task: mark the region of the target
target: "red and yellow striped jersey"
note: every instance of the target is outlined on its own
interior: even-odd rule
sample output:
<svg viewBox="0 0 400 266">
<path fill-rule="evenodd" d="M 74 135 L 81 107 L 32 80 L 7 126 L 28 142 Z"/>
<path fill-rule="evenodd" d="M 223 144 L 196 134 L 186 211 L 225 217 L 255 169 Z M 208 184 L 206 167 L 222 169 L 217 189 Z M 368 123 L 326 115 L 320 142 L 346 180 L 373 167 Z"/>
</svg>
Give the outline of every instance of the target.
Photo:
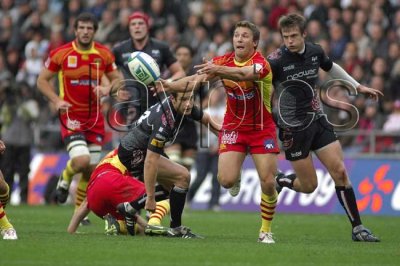
<svg viewBox="0 0 400 266">
<path fill-rule="evenodd" d="M 235 67 L 254 66 L 254 70 L 259 74 L 259 79 L 254 81 L 235 81 L 227 79 L 222 79 L 227 95 L 227 102 L 226 111 L 224 119 L 223 129 L 228 130 L 236 130 L 245 131 L 265 129 L 267 127 L 275 128 L 271 112 L 272 82 L 272 74 L 270 66 L 266 59 L 258 52 L 255 52 L 247 61 L 242 63 L 236 61 L 234 52 L 213 58 L 213 64 L 231 67 Z"/>
</svg>

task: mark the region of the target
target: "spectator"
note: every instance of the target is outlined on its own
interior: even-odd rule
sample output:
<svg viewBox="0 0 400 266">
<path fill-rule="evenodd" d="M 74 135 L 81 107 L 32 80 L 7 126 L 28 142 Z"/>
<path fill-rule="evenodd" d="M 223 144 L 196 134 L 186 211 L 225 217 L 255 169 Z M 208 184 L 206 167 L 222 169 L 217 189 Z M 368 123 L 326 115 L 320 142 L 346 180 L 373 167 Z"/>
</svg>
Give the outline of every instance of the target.
<svg viewBox="0 0 400 266">
<path fill-rule="evenodd" d="M 0 115 L 2 122 L 2 138 L 7 147 L 2 160 L 2 168 L 5 179 L 12 191 L 14 187 L 14 177 L 15 173 L 19 173 L 19 179 L 20 197 L 21 203 L 26 204 L 28 199 L 28 175 L 30 171 L 29 167 L 31 159 L 31 146 L 33 142 L 32 123 L 39 117 L 39 107 L 37 103 L 32 97 L 32 91 L 28 84 L 24 83 L 18 83 L 14 89 L 16 91 L 10 91 L 8 94 L 8 98 L 1 108 Z"/>
</svg>

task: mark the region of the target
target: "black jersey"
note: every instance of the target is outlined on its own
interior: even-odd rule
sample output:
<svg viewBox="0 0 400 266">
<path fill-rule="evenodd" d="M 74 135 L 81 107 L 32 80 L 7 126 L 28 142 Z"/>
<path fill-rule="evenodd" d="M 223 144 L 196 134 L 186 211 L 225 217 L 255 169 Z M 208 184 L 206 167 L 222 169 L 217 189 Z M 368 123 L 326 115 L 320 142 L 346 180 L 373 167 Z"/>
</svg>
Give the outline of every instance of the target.
<svg viewBox="0 0 400 266">
<path fill-rule="evenodd" d="M 280 114 L 284 116 L 286 122 L 290 124 L 298 125 L 305 120 L 306 115 L 312 113 L 314 120 L 318 118 L 323 114 L 316 89 L 319 68 L 328 71 L 332 68 L 333 63 L 330 58 L 326 55 L 321 46 L 310 42 L 305 42 L 305 50 L 303 54 L 295 53 L 290 52 L 286 46 L 282 46 L 270 54 L 267 59 L 269 61 L 273 75 L 273 82 L 275 89 L 275 94 L 274 99 L 279 101 L 279 106 L 274 106 L 274 108 L 279 108 Z M 282 127 L 282 122 L 278 120 L 278 126 Z M 277 110 L 274 110 L 274 116 L 277 120 L 276 114 Z"/>
<path fill-rule="evenodd" d="M 149 38 L 149 40 L 145 46 L 141 51 L 146 53 L 153 57 L 159 66 L 161 73 L 167 68 L 177 61 L 175 57 L 171 51 L 167 43 L 162 42 L 157 40 L 153 38 Z M 133 80 L 133 77 L 129 71 L 128 64 L 128 60 L 132 52 L 139 51 L 134 47 L 133 40 L 130 38 L 117 44 L 113 47 L 112 51 L 115 57 L 115 62 L 123 74 L 125 80 Z M 159 98 L 155 97 L 150 93 L 147 92 L 147 88 L 142 84 L 135 82 L 128 81 L 126 84 L 127 87 L 133 87 L 138 90 L 134 92 L 134 99 L 140 99 L 140 108 L 138 108 L 138 113 L 141 114 L 147 110 L 151 106 L 155 104 L 160 101 Z"/>
<path fill-rule="evenodd" d="M 118 148 L 118 155 L 120 160 L 134 176 L 138 177 L 142 175 L 143 171 L 143 165 L 146 155 L 147 149 L 163 155 L 164 151 L 164 147 L 167 142 L 173 140 L 181 127 L 183 116 L 178 114 L 173 107 L 169 97 L 162 102 L 152 106 L 135 122 L 135 126 L 130 130 L 128 134 L 123 137 Z M 195 120 L 200 121 L 203 116 L 203 112 L 198 108 L 194 106 L 190 117 Z"/>
</svg>

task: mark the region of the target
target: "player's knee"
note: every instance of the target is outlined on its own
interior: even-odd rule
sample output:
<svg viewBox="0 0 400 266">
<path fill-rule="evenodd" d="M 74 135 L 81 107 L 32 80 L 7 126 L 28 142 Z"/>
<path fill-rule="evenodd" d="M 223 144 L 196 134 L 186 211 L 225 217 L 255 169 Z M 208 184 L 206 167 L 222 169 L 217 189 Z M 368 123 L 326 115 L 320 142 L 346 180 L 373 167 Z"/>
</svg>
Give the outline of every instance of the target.
<svg viewBox="0 0 400 266">
<path fill-rule="evenodd" d="M 335 182 L 335 184 L 341 186 L 345 185 L 349 183 L 347 172 L 343 164 L 342 164 L 338 166 L 333 168 L 333 169 L 330 173 Z"/>
<path fill-rule="evenodd" d="M 309 182 L 305 183 L 307 184 L 302 184 L 302 188 L 301 192 L 309 194 L 314 192 L 316 189 L 318 185 L 318 183 L 313 181 Z"/>
<path fill-rule="evenodd" d="M 184 188 L 188 188 L 190 183 L 191 175 L 190 177 L 190 172 L 185 168 L 177 175 L 178 181 L 174 184 L 177 186 Z"/>
<path fill-rule="evenodd" d="M 72 159 L 72 165 L 73 169 L 77 172 L 81 172 L 84 171 L 89 168 L 90 164 L 90 155 L 80 155 L 82 156 L 77 156 L 73 158 Z"/>
<path fill-rule="evenodd" d="M 268 175 L 260 176 L 260 183 L 262 187 L 269 188 L 274 188 L 275 186 L 275 180 L 274 175 L 270 174 L 272 175 Z"/>
<path fill-rule="evenodd" d="M 218 174 L 218 180 L 221 186 L 227 189 L 231 188 L 232 187 L 233 187 L 236 182 L 237 181 L 233 179 L 225 176 L 223 175 Z"/>
</svg>

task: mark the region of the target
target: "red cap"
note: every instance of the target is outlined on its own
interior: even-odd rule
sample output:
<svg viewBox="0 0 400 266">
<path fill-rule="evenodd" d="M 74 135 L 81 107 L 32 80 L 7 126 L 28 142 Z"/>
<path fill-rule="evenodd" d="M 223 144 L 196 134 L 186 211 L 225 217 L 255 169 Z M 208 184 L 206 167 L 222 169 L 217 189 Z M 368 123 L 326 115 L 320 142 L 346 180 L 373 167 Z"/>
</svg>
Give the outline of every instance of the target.
<svg viewBox="0 0 400 266">
<path fill-rule="evenodd" d="M 146 14 L 142 12 L 136 11 L 137 12 L 133 12 L 129 17 L 129 22 L 134 19 L 139 18 L 143 19 L 147 27 L 149 27 L 149 16 Z"/>
</svg>

